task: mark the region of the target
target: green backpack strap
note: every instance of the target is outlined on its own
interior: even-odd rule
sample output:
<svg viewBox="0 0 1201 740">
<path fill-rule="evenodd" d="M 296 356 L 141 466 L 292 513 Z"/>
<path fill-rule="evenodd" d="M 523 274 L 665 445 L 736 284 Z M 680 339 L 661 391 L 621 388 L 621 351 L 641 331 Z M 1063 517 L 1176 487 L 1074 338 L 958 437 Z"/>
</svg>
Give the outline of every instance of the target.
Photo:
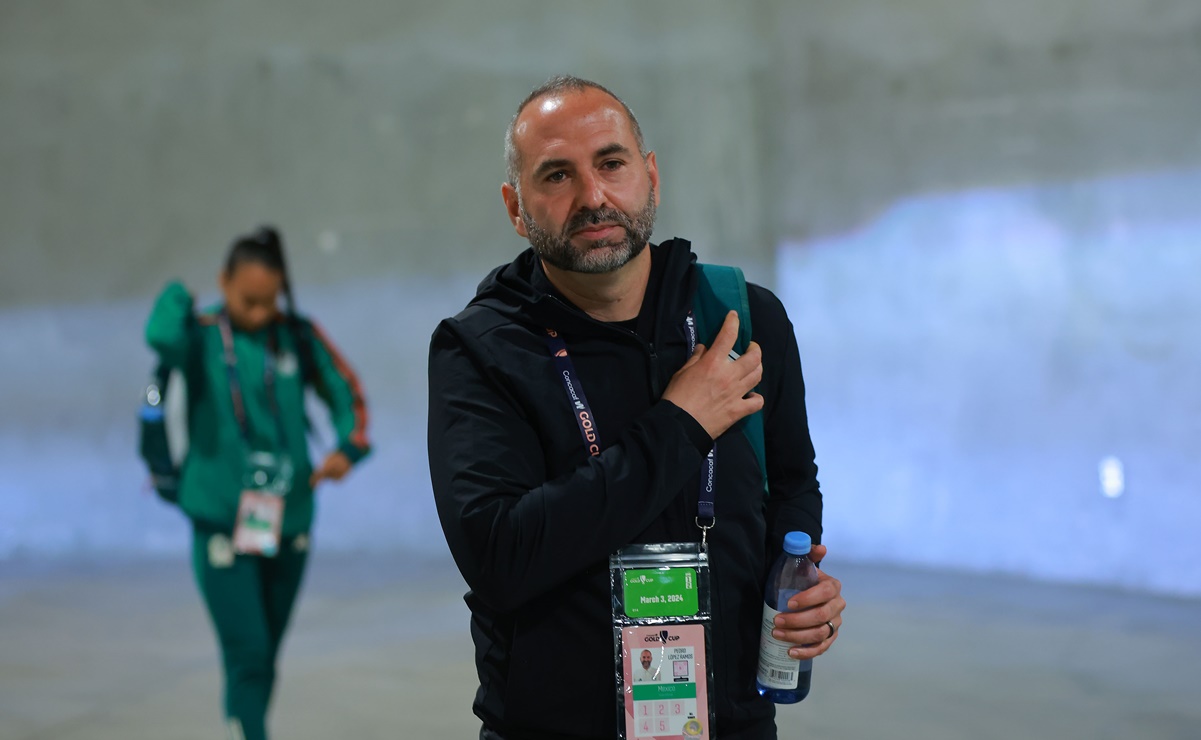
<svg viewBox="0 0 1201 740">
<path fill-rule="evenodd" d="M 699 341 L 710 347 L 729 311 L 734 310 L 738 312 L 740 329 L 733 349 L 740 354 L 744 353 L 752 340 L 752 325 L 745 277 L 739 267 L 698 263 L 698 285 L 693 310 L 696 319 Z M 764 494 L 769 494 L 767 478 L 763 413 L 759 411 L 734 424 L 746 437 L 755 453 L 763 478 Z"/>
</svg>

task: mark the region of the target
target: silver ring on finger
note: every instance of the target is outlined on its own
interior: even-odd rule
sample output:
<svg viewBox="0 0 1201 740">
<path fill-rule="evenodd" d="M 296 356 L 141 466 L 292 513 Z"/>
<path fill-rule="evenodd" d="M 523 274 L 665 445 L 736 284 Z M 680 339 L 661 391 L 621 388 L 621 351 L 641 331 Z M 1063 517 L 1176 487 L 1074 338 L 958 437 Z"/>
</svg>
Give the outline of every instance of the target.
<svg viewBox="0 0 1201 740">
<path fill-rule="evenodd" d="M 832 621 L 827 621 L 826 624 L 829 628 L 830 632 L 826 639 L 830 639 L 834 636 L 838 629 L 833 623 Z"/>
</svg>

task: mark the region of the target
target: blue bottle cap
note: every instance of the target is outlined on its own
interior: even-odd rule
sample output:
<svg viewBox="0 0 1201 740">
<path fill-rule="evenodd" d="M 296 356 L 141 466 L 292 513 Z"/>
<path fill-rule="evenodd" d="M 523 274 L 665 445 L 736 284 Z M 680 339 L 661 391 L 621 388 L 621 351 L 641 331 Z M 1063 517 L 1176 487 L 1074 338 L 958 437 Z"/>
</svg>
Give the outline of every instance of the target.
<svg viewBox="0 0 1201 740">
<path fill-rule="evenodd" d="M 811 550 L 812 543 L 811 538 L 807 533 L 799 531 L 789 532 L 785 537 L 783 548 L 788 553 L 794 555 L 807 555 Z"/>
</svg>

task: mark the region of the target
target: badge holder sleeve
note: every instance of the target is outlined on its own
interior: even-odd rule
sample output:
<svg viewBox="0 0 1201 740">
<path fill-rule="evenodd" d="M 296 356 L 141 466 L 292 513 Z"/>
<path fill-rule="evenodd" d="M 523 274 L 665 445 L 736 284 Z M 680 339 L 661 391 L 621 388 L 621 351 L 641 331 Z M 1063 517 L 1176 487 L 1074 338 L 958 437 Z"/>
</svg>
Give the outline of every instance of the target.
<svg viewBox="0 0 1201 740">
<path fill-rule="evenodd" d="M 290 490 L 293 471 L 290 457 L 263 451 L 247 453 L 244 471 L 243 490 L 240 497 L 233 536 L 233 548 L 239 554 L 274 557 L 279 550 L 286 495 Z"/>
<path fill-rule="evenodd" d="M 712 621 L 708 551 L 702 543 L 661 543 L 627 546 L 610 557 L 610 578 L 615 658 L 615 678 L 618 718 L 617 737 L 623 740 L 707 740 L 713 737 L 714 719 L 712 695 L 711 631 Z"/>
</svg>

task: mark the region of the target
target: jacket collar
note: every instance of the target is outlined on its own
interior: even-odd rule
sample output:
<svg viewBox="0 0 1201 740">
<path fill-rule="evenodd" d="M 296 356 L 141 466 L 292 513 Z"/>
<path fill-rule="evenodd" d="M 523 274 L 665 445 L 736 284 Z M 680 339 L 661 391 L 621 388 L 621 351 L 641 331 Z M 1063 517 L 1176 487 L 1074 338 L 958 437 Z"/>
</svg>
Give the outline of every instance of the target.
<svg viewBox="0 0 1201 740">
<path fill-rule="evenodd" d="M 565 299 L 551 284 L 532 249 L 527 249 L 512 262 L 498 268 L 482 281 L 471 304 L 486 306 L 505 315 L 516 322 L 539 328 L 553 328 L 560 332 L 572 334 L 593 334 L 612 331 L 612 327 L 594 319 Z M 695 257 L 687 240 L 675 238 L 658 245 L 651 244 L 652 267 L 646 297 L 639 316 L 640 326 L 645 322 L 654 327 L 651 336 L 658 336 L 665 321 L 669 323 L 682 321 L 690 304 L 696 285 Z"/>
</svg>

